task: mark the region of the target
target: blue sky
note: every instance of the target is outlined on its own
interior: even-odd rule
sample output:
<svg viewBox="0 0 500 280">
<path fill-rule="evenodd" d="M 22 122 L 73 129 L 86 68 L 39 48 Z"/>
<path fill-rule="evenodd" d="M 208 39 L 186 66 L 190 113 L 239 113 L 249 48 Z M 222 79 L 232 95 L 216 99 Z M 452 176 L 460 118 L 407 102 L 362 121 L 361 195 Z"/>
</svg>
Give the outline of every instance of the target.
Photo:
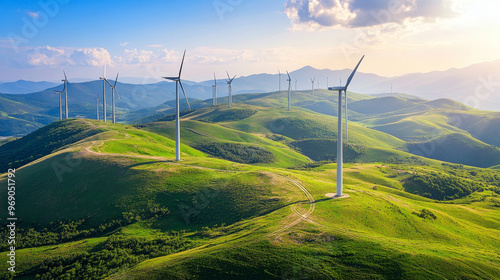
<svg viewBox="0 0 500 280">
<path fill-rule="evenodd" d="M 4 0 L 0 2 L 0 81 L 27 80 L 58 80 L 63 69 L 73 77 L 95 79 L 102 73 L 105 63 L 109 72 L 120 71 L 122 76 L 153 79 L 176 71 L 183 50 L 187 49 L 185 78 L 198 81 L 209 79 L 214 71 L 222 74 L 227 70 L 240 76 L 258 73 L 275 73 L 278 68 L 292 70 L 308 65 L 318 68 L 342 69 L 351 67 L 362 54 L 368 55 L 360 71 L 390 76 L 460 67 L 480 62 L 500 59 L 498 37 L 500 24 L 496 17 L 500 4 L 486 0 L 397 0 L 392 7 L 385 1 L 347 0 L 291 0 L 285 1 L 241 0 L 187 1 L 87 1 L 63 0 L 18 1 Z"/>
</svg>

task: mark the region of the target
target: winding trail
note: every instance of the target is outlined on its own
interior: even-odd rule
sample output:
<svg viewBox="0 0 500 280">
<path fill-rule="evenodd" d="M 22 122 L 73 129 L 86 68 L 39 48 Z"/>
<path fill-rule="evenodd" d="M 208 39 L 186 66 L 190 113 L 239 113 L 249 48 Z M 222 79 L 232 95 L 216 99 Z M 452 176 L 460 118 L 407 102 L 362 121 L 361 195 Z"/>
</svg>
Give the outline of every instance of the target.
<svg viewBox="0 0 500 280">
<path fill-rule="evenodd" d="M 213 171 L 234 173 L 238 173 L 253 172 L 251 171 L 244 171 L 226 170 L 206 167 L 186 164 L 176 162 L 165 157 L 144 155 L 125 154 L 113 153 L 102 153 L 99 149 L 105 142 L 112 141 L 121 141 L 129 139 L 131 136 L 124 132 L 120 132 L 126 137 L 119 139 L 93 140 L 91 141 L 89 146 L 84 149 L 87 153 L 98 156 L 111 156 L 135 158 L 150 159 L 160 161 L 171 164 Z M 298 180 L 287 177 L 283 175 L 272 172 L 269 172 L 286 180 L 291 183 L 303 192 L 308 201 L 307 204 L 310 206 L 304 214 L 299 209 L 299 205 L 303 204 L 302 202 L 298 202 L 291 205 L 290 207 L 293 213 L 292 215 L 300 216 L 292 222 L 266 235 L 267 237 L 275 236 L 298 224 L 303 221 L 309 222 L 318 225 L 322 226 L 309 217 L 314 211 L 316 207 L 315 199 L 309 191 Z M 92 149 L 95 145 L 98 151 L 93 151 Z M 89 122 L 92 126 L 97 127 L 93 124 Z M 192 130 L 195 133 L 202 133 Z M 209 137 L 211 136 L 205 135 L 203 135 Z"/>
</svg>

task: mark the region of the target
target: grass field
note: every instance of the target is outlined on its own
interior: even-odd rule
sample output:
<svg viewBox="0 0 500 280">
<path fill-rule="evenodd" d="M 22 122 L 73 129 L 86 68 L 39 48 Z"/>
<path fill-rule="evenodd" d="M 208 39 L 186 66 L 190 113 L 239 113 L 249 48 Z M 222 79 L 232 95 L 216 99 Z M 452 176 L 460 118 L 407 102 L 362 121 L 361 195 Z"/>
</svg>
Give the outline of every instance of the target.
<svg viewBox="0 0 500 280">
<path fill-rule="evenodd" d="M 305 108 L 295 108 L 291 112 L 271 106 L 283 106 L 283 101 L 270 94 L 245 99 L 254 105 L 235 104 L 234 110 L 223 109 L 223 105 L 213 108 L 202 108 L 184 116 L 181 122 L 182 161 L 174 163 L 174 121 L 163 121 L 133 126 L 85 120 L 70 120 L 56 123 L 48 129 L 35 132 L 40 145 L 31 147 L 25 137 L 5 144 L 33 150 L 41 156 L 34 161 L 22 153 L 4 153 L 14 162 L 30 162 L 16 167 L 16 214 L 19 218 L 16 276 L 22 279 L 354 279 L 497 279 L 500 275 L 500 196 L 500 171 L 493 169 L 454 165 L 409 153 L 409 143 L 392 135 L 366 127 L 376 124 L 370 120 L 349 123 L 350 142 L 363 148 L 355 162 L 344 164 L 344 192 L 350 196 L 342 199 L 327 199 L 325 194 L 336 189 L 336 163 L 313 162 L 292 144 L 303 140 L 314 153 L 328 149 L 336 135 L 336 116 L 321 115 Z M 408 182 L 416 175 L 440 178 L 439 184 L 453 178 L 474 186 L 471 193 L 456 199 L 434 200 L 408 187 Z M 273 162 L 246 164 L 227 160 L 224 155 L 210 155 L 195 148 L 201 143 L 231 144 L 243 150 L 249 147 L 257 147 L 273 155 Z M 447 119 L 438 113 L 415 117 L 421 124 L 433 125 L 462 140 L 472 139 L 478 149 L 488 145 L 469 136 L 464 128 L 448 127 Z M 58 134 L 80 131 L 92 133 L 65 143 L 51 144 Z M 6 192 L 0 192 L 0 207 L 7 209 Z M 438 102 L 427 106 L 452 106 Z M 8 264 L 2 261 L 0 268 L 5 272 Z M 7 178 L 3 173 L 0 183 L 5 185 Z M 307 138 L 313 132 L 317 138 Z M 449 186 L 444 192 L 455 190 Z"/>
</svg>

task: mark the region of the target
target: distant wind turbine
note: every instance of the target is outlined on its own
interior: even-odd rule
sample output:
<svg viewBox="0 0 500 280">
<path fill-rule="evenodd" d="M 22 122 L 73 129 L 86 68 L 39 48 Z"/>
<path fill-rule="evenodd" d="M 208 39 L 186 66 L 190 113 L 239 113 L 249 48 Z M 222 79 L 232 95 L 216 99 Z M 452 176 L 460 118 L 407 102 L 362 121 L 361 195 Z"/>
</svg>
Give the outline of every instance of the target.
<svg viewBox="0 0 500 280">
<path fill-rule="evenodd" d="M 59 120 L 62 120 L 62 102 L 61 95 L 65 90 L 65 86 L 62 91 L 60 91 L 54 90 L 54 92 L 58 93 L 59 97 Z"/>
<path fill-rule="evenodd" d="M 103 77 L 100 77 L 101 80 L 103 80 L 103 121 L 105 122 L 107 121 L 106 112 L 106 102 L 105 89 L 105 85 L 107 80 L 105 76 L 106 76 L 106 63 L 104 64 L 103 73 Z"/>
<path fill-rule="evenodd" d="M 312 85 L 312 95 L 314 95 L 314 86 L 315 76 L 314 78 L 310 78 Z"/>
<path fill-rule="evenodd" d="M 112 89 L 112 122 L 114 125 L 116 121 L 115 114 L 116 114 L 115 109 L 115 91 L 120 101 L 121 99 L 118 93 L 116 88 L 118 76 L 119 76 L 119 74 L 118 72 L 113 86 L 106 78 L 106 81 Z"/>
<path fill-rule="evenodd" d="M 68 99 L 67 84 L 68 82 L 67 77 L 64 71 L 63 71 L 65 79 L 61 81 L 65 82 L 64 83 L 64 88 L 63 90 L 65 94 L 65 118 L 68 119 Z"/>
<path fill-rule="evenodd" d="M 99 96 L 97 96 L 96 101 L 96 119 L 99 120 Z"/>
<path fill-rule="evenodd" d="M 329 82 L 329 78 L 327 76 L 326 80 L 327 78 L 327 87 L 326 87 L 328 90 Z"/>
<path fill-rule="evenodd" d="M 288 80 L 287 78 L 288 84 L 288 111 L 290 111 L 291 103 L 291 82 L 292 80 L 288 72 L 287 70 L 287 72 Z"/>
<path fill-rule="evenodd" d="M 279 92 L 281 92 L 281 73 L 279 69 L 278 68 L 279 78 Z"/>
<path fill-rule="evenodd" d="M 176 82 L 176 133 L 175 137 L 176 145 L 176 161 L 180 161 L 180 114 L 179 93 L 179 84 L 181 88 L 184 95 L 189 108 L 191 111 L 191 108 L 186 94 L 183 87 L 181 80 L 181 75 L 184 61 L 186 52 L 185 50 L 183 56 L 182 61 L 180 66 L 179 75 L 176 77 L 163 77 L 164 79 L 171 80 Z"/>
<path fill-rule="evenodd" d="M 212 85 L 213 93 L 213 104 L 214 106 L 217 105 L 217 82 L 215 72 L 214 75 L 214 85 Z"/>
<path fill-rule="evenodd" d="M 337 144 L 337 191 L 336 196 L 340 198 L 343 194 L 343 157 L 342 124 L 342 92 L 345 92 L 346 102 L 347 104 L 347 89 L 352 79 L 364 57 L 364 55 L 358 63 L 349 77 L 347 81 L 345 86 L 331 87 L 327 89 L 334 91 L 338 91 L 339 95 L 338 102 L 338 130 L 337 137 L 338 135 Z M 346 120 L 346 128 L 347 126 L 347 118 Z M 347 106 L 346 108 L 346 115 L 347 113 Z"/>
<path fill-rule="evenodd" d="M 226 81 L 228 85 L 228 108 L 231 108 L 232 100 L 232 83 L 236 75 L 232 78 L 230 78 L 230 77 L 227 71 L 226 71 L 228 78 Z"/>
</svg>

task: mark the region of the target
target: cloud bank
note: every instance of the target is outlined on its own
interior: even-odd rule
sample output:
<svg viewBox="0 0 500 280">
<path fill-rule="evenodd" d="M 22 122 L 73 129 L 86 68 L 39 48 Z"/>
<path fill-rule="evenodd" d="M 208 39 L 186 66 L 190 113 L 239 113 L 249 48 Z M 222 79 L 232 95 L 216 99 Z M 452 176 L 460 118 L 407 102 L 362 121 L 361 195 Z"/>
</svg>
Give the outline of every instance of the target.
<svg viewBox="0 0 500 280">
<path fill-rule="evenodd" d="M 419 20 L 430 22 L 443 18 L 450 18 L 459 15 L 454 9 L 454 0 L 392 0 L 388 1 L 384 0 L 290 0 L 285 3 L 284 10 L 291 21 L 294 29 L 316 29 L 334 27 L 352 28 L 376 26 L 388 23 L 394 23 L 403 25 L 406 21 Z"/>
</svg>

